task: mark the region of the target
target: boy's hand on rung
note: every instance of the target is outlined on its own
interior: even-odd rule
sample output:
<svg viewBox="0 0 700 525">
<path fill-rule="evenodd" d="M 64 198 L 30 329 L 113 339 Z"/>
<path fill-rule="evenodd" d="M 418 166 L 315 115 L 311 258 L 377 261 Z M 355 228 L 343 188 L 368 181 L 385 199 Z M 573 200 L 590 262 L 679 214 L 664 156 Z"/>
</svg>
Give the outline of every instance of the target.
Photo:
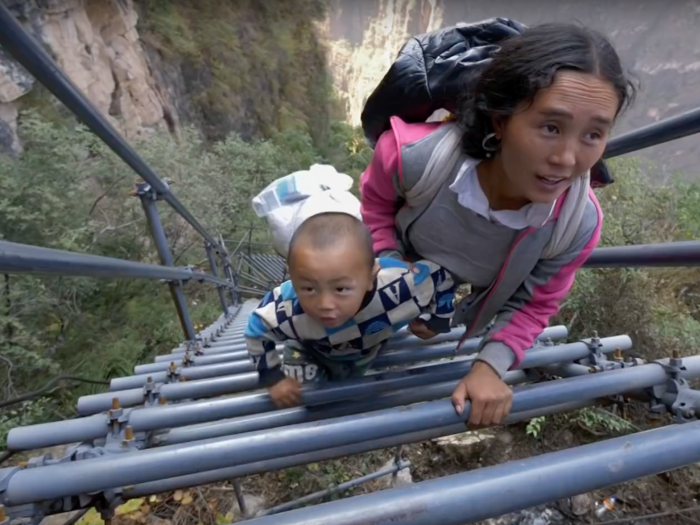
<svg viewBox="0 0 700 525">
<path fill-rule="evenodd" d="M 270 396 L 277 407 L 282 408 L 287 408 L 300 405 L 302 400 L 301 384 L 294 379 L 288 377 L 274 385 L 268 389 Z"/>
<path fill-rule="evenodd" d="M 431 331 L 423 320 L 418 318 L 413 320 L 408 326 L 408 329 L 412 334 L 421 339 L 424 340 L 430 339 L 436 336 L 435 332 Z"/>
</svg>

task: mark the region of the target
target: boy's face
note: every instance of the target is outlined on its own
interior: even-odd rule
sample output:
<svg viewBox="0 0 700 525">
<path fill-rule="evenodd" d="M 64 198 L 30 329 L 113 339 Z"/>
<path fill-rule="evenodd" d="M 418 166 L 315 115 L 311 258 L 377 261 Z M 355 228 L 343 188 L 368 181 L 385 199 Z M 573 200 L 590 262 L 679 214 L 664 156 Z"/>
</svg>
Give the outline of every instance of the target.
<svg viewBox="0 0 700 525">
<path fill-rule="evenodd" d="M 298 298 L 302 307 L 307 314 L 327 328 L 336 328 L 343 325 L 357 313 L 367 292 L 373 290 L 374 268 L 367 265 L 367 261 L 356 242 L 349 241 L 340 241 L 330 248 L 318 250 L 311 247 L 309 243 L 303 242 L 296 246 L 292 264 L 289 270 L 291 279 Z"/>
</svg>

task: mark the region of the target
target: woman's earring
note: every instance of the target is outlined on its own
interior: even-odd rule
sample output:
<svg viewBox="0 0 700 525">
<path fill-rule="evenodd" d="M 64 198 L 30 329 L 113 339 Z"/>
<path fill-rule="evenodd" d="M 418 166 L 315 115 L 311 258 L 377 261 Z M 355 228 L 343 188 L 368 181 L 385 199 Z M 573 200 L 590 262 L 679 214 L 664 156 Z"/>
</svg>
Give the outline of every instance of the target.
<svg viewBox="0 0 700 525">
<path fill-rule="evenodd" d="M 491 158 L 493 153 L 494 152 L 498 151 L 498 146 L 500 142 L 496 137 L 496 133 L 490 133 L 483 138 L 482 145 L 482 149 L 486 152 L 485 156 L 488 158 Z M 488 144 L 492 139 L 496 139 L 495 144 Z"/>
</svg>

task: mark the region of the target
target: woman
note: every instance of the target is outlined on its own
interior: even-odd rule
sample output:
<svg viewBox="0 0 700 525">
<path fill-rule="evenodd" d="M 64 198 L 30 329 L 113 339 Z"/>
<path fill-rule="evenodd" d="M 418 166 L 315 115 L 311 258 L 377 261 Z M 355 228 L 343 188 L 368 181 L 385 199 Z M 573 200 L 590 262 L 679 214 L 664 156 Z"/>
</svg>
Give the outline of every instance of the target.
<svg viewBox="0 0 700 525">
<path fill-rule="evenodd" d="M 469 374 L 461 380 L 451 397 L 457 413 L 463 413 L 465 400 L 471 400 L 470 426 L 498 425 L 510 411 L 513 391 L 501 380 L 505 372 L 519 363 L 573 284 L 575 271 L 583 264 L 599 241 L 603 215 L 591 188 L 589 171 L 602 157 L 614 121 L 634 97 L 634 88 L 624 72 L 617 54 L 605 37 L 587 28 L 566 24 L 544 24 L 507 39 L 462 100 L 457 122 L 408 124 L 393 116 L 390 129 L 379 138 L 372 162 L 361 177 L 362 217 L 372 233 L 375 252 L 381 256 L 430 259 L 450 270 L 457 281 L 472 285 L 472 294 L 458 306 L 454 322 L 467 324 L 467 336 L 483 330 L 495 318 Z M 434 335 L 416 320 L 410 327 L 418 337 L 428 338 Z"/>
</svg>

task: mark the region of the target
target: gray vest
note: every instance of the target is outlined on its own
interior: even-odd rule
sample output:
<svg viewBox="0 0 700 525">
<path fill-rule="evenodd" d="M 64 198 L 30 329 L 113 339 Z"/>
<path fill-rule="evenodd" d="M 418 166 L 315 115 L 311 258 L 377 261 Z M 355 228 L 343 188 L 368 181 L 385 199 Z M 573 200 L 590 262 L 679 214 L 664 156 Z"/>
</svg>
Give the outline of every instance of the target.
<svg viewBox="0 0 700 525">
<path fill-rule="evenodd" d="M 532 272 L 540 259 L 554 229 L 554 220 L 541 228 L 525 230 L 517 235 L 509 253 L 496 279 L 488 286 L 472 290 L 471 294 L 457 305 L 453 325 L 466 324 L 470 334 L 478 333 L 486 327 Z M 400 156 L 402 179 L 400 185 L 396 179 L 395 184 L 398 194 L 405 199 L 405 192 L 418 182 L 424 171 L 433 150 L 448 128 L 441 127 L 419 140 L 401 147 Z M 427 210 L 434 206 L 449 207 L 461 207 L 447 187 L 455 178 L 463 162 L 458 162 L 448 178 L 444 188 L 437 192 L 431 201 L 421 206 L 413 206 L 408 201 L 399 211 L 396 216 L 397 235 L 403 252 L 410 257 L 413 251 L 411 243 L 411 227 Z M 463 213 L 463 210 L 454 209 L 454 213 Z M 457 230 L 453 235 L 460 235 Z M 484 243 L 488 243 L 488 239 L 484 239 Z M 438 260 L 434 260 L 439 264 L 443 264 Z M 452 272 L 459 274 L 458 270 Z"/>
</svg>

